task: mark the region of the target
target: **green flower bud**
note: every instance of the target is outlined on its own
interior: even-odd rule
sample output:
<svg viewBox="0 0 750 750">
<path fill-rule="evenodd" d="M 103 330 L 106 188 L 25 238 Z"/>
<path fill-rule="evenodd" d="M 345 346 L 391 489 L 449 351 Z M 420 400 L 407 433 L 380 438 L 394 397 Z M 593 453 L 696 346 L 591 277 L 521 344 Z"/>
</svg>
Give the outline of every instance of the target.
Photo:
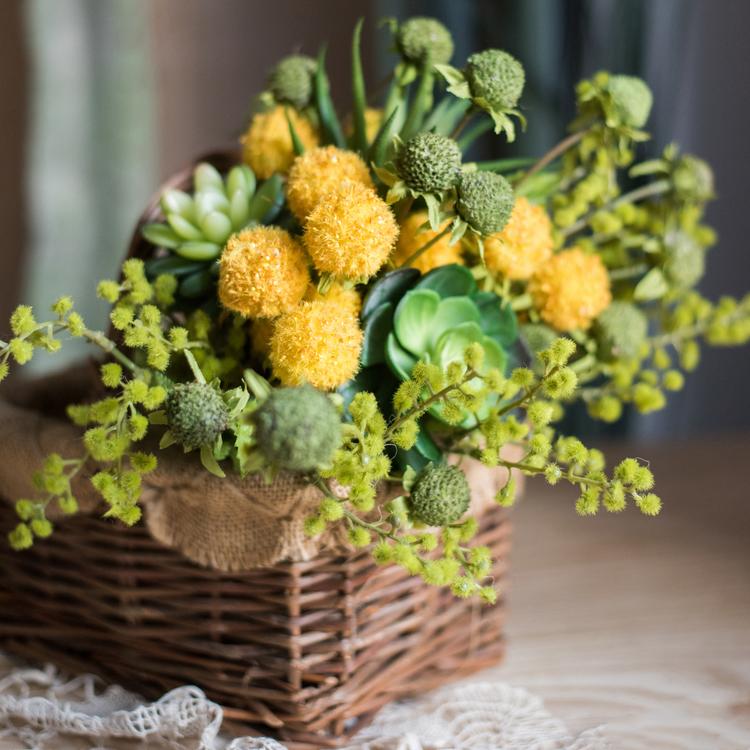
<svg viewBox="0 0 750 750">
<path fill-rule="evenodd" d="M 670 281 L 675 285 L 682 288 L 691 288 L 703 277 L 705 270 L 705 252 L 698 242 L 688 233 L 678 230 L 667 232 L 665 239 L 665 251 L 666 255 L 665 272 Z"/>
<path fill-rule="evenodd" d="M 715 197 L 714 188 L 714 176 L 711 167 L 703 160 L 692 155 L 686 154 L 679 159 L 673 171 L 672 178 L 674 190 L 680 198 L 688 201 L 703 202 L 710 200 Z"/>
<path fill-rule="evenodd" d="M 599 347 L 599 353 L 602 358 L 607 360 L 622 357 L 635 357 L 648 334 L 648 320 L 644 313 L 631 303 L 616 300 L 597 318 L 594 331 Z"/>
<path fill-rule="evenodd" d="M 610 95 L 613 108 L 621 124 L 627 127 L 637 129 L 643 127 L 648 119 L 653 101 L 653 95 L 647 84 L 641 79 L 637 77 L 624 75 L 612 75 L 609 79 L 606 87 Z"/>
<path fill-rule="evenodd" d="M 459 468 L 451 465 L 428 464 L 419 474 L 412 489 L 409 501 L 410 511 L 414 519 L 430 526 L 446 526 L 458 520 L 468 509 L 470 502 L 470 489 L 465 476 Z"/>
<path fill-rule="evenodd" d="M 413 137 L 400 149 L 396 165 L 398 174 L 411 189 L 423 193 L 439 193 L 456 185 L 460 172 L 461 160 L 461 151 L 457 143 L 448 137 L 425 131 Z"/>
<path fill-rule="evenodd" d="M 416 64 L 443 64 L 449 62 L 453 54 L 454 46 L 452 37 L 448 29 L 441 23 L 435 19 L 427 17 L 415 17 L 409 19 L 399 26 L 396 38 L 396 42 L 400 52 L 405 59 Z"/>
<path fill-rule="evenodd" d="M 274 68 L 269 77 L 269 87 L 276 101 L 290 104 L 298 109 L 306 107 L 311 101 L 313 90 L 313 78 L 316 72 L 317 64 L 313 58 L 302 55 L 291 55 L 281 60 Z"/>
<path fill-rule="evenodd" d="M 501 231 L 509 220 L 514 204 L 514 195 L 510 183 L 501 175 L 486 171 L 464 173 L 459 176 L 457 209 L 460 216 L 472 227 L 482 235 L 487 236 Z"/>
<path fill-rule="evenodd" d="M 499 111 L 510 110 L 515 108 L 524 88 L 525 80 L 524 69 L 520 62 L 507 52 L 495 49 L 490 49 L 471 55 L 468 59 L 464 73 L 469 85 L 470 91 L 473 99 L 481 99 L 488 103 L 492 109 Z"/>
<path fill-rule="evenodd" d="M 253 415 L 259 449 L 269 462 L 276 466 L 292 471 L 309 471 L 329 463 L 341 440 L 341 424 L 336 408 L 326 395 L 310 386 L 306 385 L 301 387 L 276 389 Z"/>
<path fill-rule="evenodd" d="M 228 415 L 226 406 L 220 394 L 207 384 L 197 383 L 176 384 L 170 392 L 165 403 L 165 409 L 170 430 L 178 442 L 190 450 L 213 442 L 227 427 Z"/>
</svg>

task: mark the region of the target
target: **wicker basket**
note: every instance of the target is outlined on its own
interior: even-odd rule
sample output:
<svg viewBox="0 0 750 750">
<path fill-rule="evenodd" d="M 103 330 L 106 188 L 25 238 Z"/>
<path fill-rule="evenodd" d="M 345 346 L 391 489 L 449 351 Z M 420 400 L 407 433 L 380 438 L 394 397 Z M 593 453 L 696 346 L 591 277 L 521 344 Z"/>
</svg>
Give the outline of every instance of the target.
<svg viewBox="0 0 750 750">
<path fill-rule="evenodd" d="M 154 541 L 143 527 L 128 529 L 96 517 L 78 517 L 65 522 L 54 536 L 22 554 L 0 544 L 0 641 L 2 648 L 34 662 L 52 662 L 72 672 L 93 672 L 152 698 L 182 683 L 195 683 L 225 708 L 227 718 L 243 724 L 243 730 L 275 735 L 297 750 L 337 746 L 362 728 L 382 706 L 395 699 L 425 691 L 498 662 L 503 654 L 503 601 L 493 607 L 454 598 L 448 591 L 431 587 L 393 567 L 377 568 L 366 551 L 343 557 L 322 556 L 308 562 L 291 562 L 242 574 L 228 574 L 202 568 Z M 490 547 L 496 560 L 495 582 L 501 581 L 506 570 L 510 524 L 500 508 L 486 512 L 477 542 Z M 0 515 L 3 528 L 13 523 L 13 512 L 6 506 Z"/>
</svg>

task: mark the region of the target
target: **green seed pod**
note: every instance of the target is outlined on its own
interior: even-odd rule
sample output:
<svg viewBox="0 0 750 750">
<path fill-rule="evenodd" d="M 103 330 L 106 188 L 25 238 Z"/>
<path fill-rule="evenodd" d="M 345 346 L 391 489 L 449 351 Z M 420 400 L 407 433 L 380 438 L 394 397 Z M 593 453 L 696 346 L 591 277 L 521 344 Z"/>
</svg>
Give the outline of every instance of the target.
<svg viewBox="0 0 750 750">
<path fill-rule="evenodd" d="M 317 64 L 314 59 L 303 55 L 291 55 L 281 60 L 272 71 L 269 77 L 269 87 L 276 101 L 290 104 L 299 110 L 305 107 L 310 103 L 313 91 L 313 78 L 316 71 Z"/>
<path fill-rule="evenodd" d="M 485 100 L 495 111 L 503 111 L 510 110 L 515 108 L 522 94 L 525 82 L 525 73 L 522 64 L 508 53 L 498 49 L 490 49 L 471 55 L 468 59 L 464 73 L 468 82 L 472 98 Z"/>
<path fill-rule="evenodd" d="M 613 108 L 623 126 L 637 129 L 643 127 L 648 119 L 653 101 L 652 92 L 646 83 L 638 77 L 623 75 L 613 75 L 609 79 L 606 87 L 610 95 Z"/>
<path fill-rule="evenodd" d="M 174 385 L 168 396 L 165 405 L 169 428 L 178 442 L 190 450 L 212 443 L 227 428 L 228 414 L 226 406 L 220 394 L 207 384 L 194 382 Z"/>
<path fill-rule="evenodd" d="M 458 520 L 468 510 L 471 495 L 468 481 L 460 469 L 452 465 L 443 465 L 429 464 L 419 474 L 412 489 L 409 501 L 410 513 L 414 519 L 430 526 L 445 526 Z"/>
<path fill-rule="evenodd" d="M 396 165 L 398 174 L 411 189 L 423 193 L 439 193 L 454 186 L 459 176 L 461 161 L 461 151 L 457 143 L 450 138 L 430 132 L 424 132 L 412 137 L 400 150 Z"/>
<path fill-rule="evenodd" d="M 644 313 L 633 304 L 615 299 L 609 306 L 596 320 L 594 333 L 599 345 L 599 353 L 603 359 L 611 360 L 620 357 L 635 357 L 638 352 L 648 333 L 648 320 Z"/>
<path fill-rule="evenodd" d="M 675 166 L 672 177 L 674 189 L 678 196 L 686 201 L 704 202 L 710 200 L 714 197 L 714 176 L 711 167 L 703 159 L 687 154 L 681 157 Z"/>
<path fill-rule="evenodd" d="M 678 230 L 667 232 L 665 239 L 665 249 L 666 253 L 665 272 L 670 281 L 675 285 L 682 288 L 691 288 L 703 277 L 705 270 L 705 252 L 698 242 L 688 233 Z"/>
<path fill-rule="evenodd" d="M 253 415 L 259 449 L 272 465 L 292 471 L 310 471 L 329 463 L 341 440 L 341 423 L 335 407 L 327 395 L 308 385 L 299 387 L 276 389 Z"/>
<path fill-rule="evenodd" d="M 460 174 L 458 184 L 458 196 L 457 207 L 459 215 L 472 227 L 482 235 L 487 236 L 502 231 L 509 219 L 514 205 L 514 195 L 512 187 L 506 178 L 501 175 L 487 171 Z"/>
<path fill-rule="evenodd" d="M 435 64 L 441 64 L 448 63 L 452 56 L 454 48 L 453 40 L 450 32 L 444 25 L 435 19 L 427 17 L 415 17 L 409 19 L 399 26 L 396 38 L 396 42 L 400 52 L 404 58 L 410 62 L 420 65 L 428 63 Z"/>
</svg>

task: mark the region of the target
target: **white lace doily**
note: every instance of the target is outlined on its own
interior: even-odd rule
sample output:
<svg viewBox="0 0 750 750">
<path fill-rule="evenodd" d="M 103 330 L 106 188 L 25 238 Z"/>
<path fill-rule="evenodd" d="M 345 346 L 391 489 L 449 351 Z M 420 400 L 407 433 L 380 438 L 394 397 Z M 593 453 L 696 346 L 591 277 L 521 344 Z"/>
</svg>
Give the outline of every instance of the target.
<svg viewBox="0 0 750 750">
<path fill-rule="evenodd" d="M 240 738 L 228 740 L 219 736 L 223 715 L 221 707 L 209 699 L 195 686 L 179 687 L 151 704 L 142 704 L 138 697 L 114 685 L 98 691 L 99 681 L 88 675 L 65 681 L 51 666 L 44 670 L 20 669 L 13 671 L 0 655 L 0 748 L 4 747 L 3 737 L 14 739 L 14 746 L 34 750 L 57 750 L 62 735 L 75 736 L 93 750 L 115 750 L 118 739 L 140 740 L 152 747 L 207 750 L 285 750 L 279 742 L 266 738 Z M 524 690 L 499 682 L 464 682 L 431 693 L 419 700 L 394 704 L 382 710 L 373 724 L 361 733 L 346 750 L 605 750 L 609 747 L 599 730 L 589 730 L 574 738 L 562 722 L 546 712 L 541 700 Z"/>
</svg>

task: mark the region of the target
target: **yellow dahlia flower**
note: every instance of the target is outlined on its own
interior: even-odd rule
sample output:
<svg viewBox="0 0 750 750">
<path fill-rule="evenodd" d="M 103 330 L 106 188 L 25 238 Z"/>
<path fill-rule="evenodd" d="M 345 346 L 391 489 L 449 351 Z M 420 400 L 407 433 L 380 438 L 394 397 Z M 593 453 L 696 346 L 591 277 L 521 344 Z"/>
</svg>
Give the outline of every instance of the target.
<svg viewBox="0 0 750 750">
<path fill-rule="evenodd" d="M 373 184 L 368 167 L 358 154 L 332 146 L 326 146 L 313 149 L 296 158 L 290 170 L 287 191 L 287 197 L 290 208 L 300 222 L 303 222 L 320 201 L 330 192 L 340 189 L 353 182 L 372 188 Z"/>
<path fill-rule="evenodd" d="M 439 232 L 445 229 L 447 221 L 435 232 L 430 229 L 420 230 L 428 219 L 428 212 L 422 211 L 409 215 L 401 224 L 400 232 L 394 256 L 395 265 L 400 265 L 404 262 L 416 251 L 435 237 Z M 450 235 L 445 235 L 418 257 L 411 265 L 424 274 L 437 267 L 455 263 L 462 263 L 460 243 L 450 244 Z"/>
<path fill-rule="evenodd" d="M 272 109 L 254 116 L 248 129 L 241 139 L 243 147 L 243 159 L 253 170 L 259 179 L 266 179 L 276 172 L 283 173 L 289 170 L 295 156 L 284 106 L 277 106 Z M 289 115 L 297 134 L 305 149 L 313 148 L 318 145 L 317 133 L 309 121 L 290 108 Z"/>
<path fill-rule="evenodd" d="M 551 257 L 553 247 L 552 228 L 551 222 L 544 208 L 533 204 L 526 197 L 517 197 L 509 221 L 502 231 L 487 238 L 484 242 L 486 264 L 489 269 L 513 280 L 527 280 Z"/>
<path fill-rule="evenodd" d="M 374 190 L 358 183 L 351 182 L 339 190 L 328 194 L 309 215 L 305 227 L 304 242 L 316 268 L 321 273 L 328 273 L 337 278 L 354 279 L 365 279 L 374 275 L 383 265 L 390 255 L 398 235 L 398 226 L 391 210 Z"/>
<path fill-rule="evenodd" d="M 310 282 L 306 257 L 301 245 L 286 231 L 277 227 L 257 227 L 244 230 L 230 237 L 221 257 L 218 294 L 221 303 L 226 307 L 247 317 L 271 318 L 293 309 L 302 299 Z"/>
<path fill-rule="evenodd" d="M 333 390 L 352 378 L 358 370 L 363 336 L 356 314 L 332 301 L 320 299 L 313 301 L 304 301 L 295 309 L 277 319 L 271 341 L 269 357 L 274 375 L 286 386 L 295 386 L 306 382 L 322 390 Z"/>
<path fill-rule="evenodd" d="M 577 329 L 587 329 L 595 318 L 608 307 L 611 301 L 610 283 L 606 268 L 598 255 L 587 254 L 578 248 L 572 248 L 552 256 L 537 272 L 530 281 L 529 288 L 535 306 L 544 320 L 559 331 L 571 331 Z"/>
</svg>

